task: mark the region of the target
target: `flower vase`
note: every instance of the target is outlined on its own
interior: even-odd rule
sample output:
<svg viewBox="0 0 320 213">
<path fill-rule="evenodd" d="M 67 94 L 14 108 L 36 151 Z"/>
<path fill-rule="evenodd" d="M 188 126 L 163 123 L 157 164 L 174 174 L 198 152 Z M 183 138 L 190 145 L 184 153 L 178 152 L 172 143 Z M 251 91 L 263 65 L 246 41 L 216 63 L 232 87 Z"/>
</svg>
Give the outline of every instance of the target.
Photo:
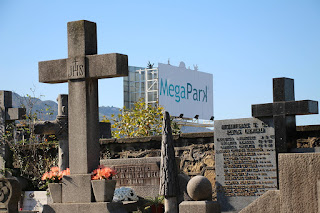
<svg viewBox="0 0 320 213">
<path fill-rule="evenodd" d="M 48 186 L 48 190 L 51 198 L 54 204 L 55 203 L 61 203 L 62 201 L 62 184 L 60 183 L 49 183 Z"/>
<path fill-rule="evenodd" d="M 152 205 L 151 208 L 151 212 L 154 213 L 164 213 L 164 205 L 163 204 L 160 204 L 156 205 Z"/>
<path fill-rule="evenodd" d="M 103 179 L 101 180 L 91 180 L 93 191 L 96 202 L 110 202 L 112 201 L 116 185 L 116 180 L 111 180 Z"/>
</svg>

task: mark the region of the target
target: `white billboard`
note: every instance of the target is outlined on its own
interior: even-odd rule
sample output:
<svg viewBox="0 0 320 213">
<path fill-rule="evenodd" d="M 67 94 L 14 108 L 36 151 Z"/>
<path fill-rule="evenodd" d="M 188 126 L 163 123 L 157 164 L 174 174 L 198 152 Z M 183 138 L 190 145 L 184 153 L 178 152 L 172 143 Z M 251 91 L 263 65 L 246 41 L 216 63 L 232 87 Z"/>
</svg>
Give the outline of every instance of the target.
<svg viewBox="0 0 320 213">
<path fill-rule="evenodd" d="M 184 67 L 177 67 L 167 64 L 158 63 L 158 67 L 159 79 L 158 78 L 159 100 L 159 104 L 163 106 L 172 116 L 178 116 L 182 113 L 184 118 L 194 118 L 197 114 L 199 117 L 199 119 L 203 119 L 208 120 L 213 116 L 213 75 L 211 74 L 198 71 L 191 70 Z"/>
</svg>

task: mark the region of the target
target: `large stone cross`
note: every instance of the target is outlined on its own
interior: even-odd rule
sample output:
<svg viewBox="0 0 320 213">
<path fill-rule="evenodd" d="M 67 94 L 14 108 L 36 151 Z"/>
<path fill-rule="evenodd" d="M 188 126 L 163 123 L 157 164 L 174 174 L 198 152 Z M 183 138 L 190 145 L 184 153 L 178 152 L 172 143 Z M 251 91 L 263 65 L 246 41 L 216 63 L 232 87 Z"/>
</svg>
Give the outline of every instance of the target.
<svg viewBox="0 0 320 213">
<path fill-rule="evenodd" d="M 10 123 L 15 121 L 16 120 L 21 120 L 26 113 L 26 109 L 24 108 L 12 108 L 12 93 L 13 92 L 9 91 L 0 90 L 0 169 L 2 170 L 6 167 L 11 167 L 10 163 L 11 161 L 11 157 L 8 145 L 4 143 L 3 136 L 5 134 L 6 130 L 6 126 Z"/>
<path fill-rule="evenodd" d="M 278 152 L 287 152 L 289 148 L 294 148 L 296 145 L 296 140 L 295 136 L 296 132 L 296 122 L 295 115 L 318 114 L 318 102 L 316 101 L 307 100 L 295 101 L 294 88 L 294 80 L 289 78 L 273 78 L 273 103 L 262 104 L 252 105 L 252 116 L 257 118 L 262 117 L 273 117 L 274 126 L 275 130 L 275 138 L 276 148 Z"/>
<path fill-rule="evenodd" d="M 59 83 L 68 82 L 69 94 L 68 102 L 69 144 L 69 162 L 71 174 L 86 174 L 92 172 L 99 164 L 99 154 L 100 148 L 99 139 L 98 94 L 98 79 L 124 76 L 128 76 L 128 56 L 116 53 L 110 54 L 97 55 L 97 45 L 96 24 L 85 20 L 68 22 L 68 58 L 64 59 L 49 61 L 39 62 L 39 81 L 45 83 Z"/>
</svg>

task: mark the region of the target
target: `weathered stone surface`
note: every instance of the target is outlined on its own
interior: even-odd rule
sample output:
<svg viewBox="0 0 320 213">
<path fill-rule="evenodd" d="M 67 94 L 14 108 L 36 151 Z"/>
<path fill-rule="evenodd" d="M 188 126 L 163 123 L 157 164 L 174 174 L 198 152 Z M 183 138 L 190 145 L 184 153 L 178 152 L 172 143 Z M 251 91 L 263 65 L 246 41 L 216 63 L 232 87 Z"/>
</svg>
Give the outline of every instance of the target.
<svg viewBox="0 0 320 213">
<path fill-rule="evenodd" d="M 216 179 L 217 199 L 221 206 L 222 212 L 237 212 L 244 208 L 267 191 L 277 189 L 277 170 L 274 129 L 272 119 L 242 118 L 244 119 L 236 119 L 215 121 L 214 125 L 215 133 L 215 141 Z"/>
<path fill-rule="evenodd" d="M 85 58 L 86 64 L 86 77 L 99 79 L 104 78 L 108 78 L 119 77 L 128 75 L 128 68 L 127 64 L 128 56 L 116 53 L 112 53 L 110 54 L 95 55 L 91 56 L 87 55 Z M 67 59 L 62 59 L 58 60 L 53 60 L 49 61 L 39 62 L 39 82 L 46 83 L 60 83 L 67 82 L 69 78 L 76 78 L 74 77 L 68 77 L 67 68 Z M 86 78 L 83 75 L 82 78 Z"/>
<path fill-rule="evenodd" d="M 105 166 L 112 167 L 117 171 L 117 175 L 113 177 L 113 180 L 117 180 L 117 187 L 128 187 L 133 188 L 137 195 L 144 198 L 157 196 L 159 193 L 160 178 L 159 174 L 160 170 L 160 157 L 154 157 L 150 158 L 141 158 L 119 159 L 105 159 L 100 161 L 100 164 Z"/>
<path fill-rule="evenodd" d="M 277 152 L 286 152 L 290 149 L 296 147 L 296 122 L 295 115 L 318 114 L 318 102 L 316 101 L 305 100 L 301 101 L 295 101 L 294 92 L 294 80 L 287 78 L 273 78 L 273 103 L 264 104 L 252 105 L 252 116 L 258 118 L 269 117 L 273 117 L 274 123 L 275 133 L 275 137 L 276 148 Z"/>
<path fill-rule="evenodd" d="M 12 153 L 7 143 L 7 142 L 4 141 L 3 136 L 5 134 L 7 125 L 14 122 L 14 120 L 18 120 L 23 118 L 23 117 L 26 113 L 26 109 L 24 108 L 12 108 L 12 93 L 13 92 L 9 91 L 0 90 L 0 170 L 4 171 L 5 168 L 12 168 Z"/>
<path fill-rule="evenodd" d="M 69 162 L 71 174 L 86 174 L 92 172 L 99 164 L 99 157 L 100 147 L 98 135 L 99 134 L 98 101 L 98 78 L 109 78 L 121 76 L 126 76 L 128 73 L 128 59 L 126 55 L 116 54 L 95 55 L 97 52 L 96 24 L 85 20 L 68 22 L 68 59 L 59 60 L 44 62 L 39 62 L 39 81 L 47 83 L 59 83 L 68 81 L 69 95 L 69 151 Z"/>
<path fill-rule="evenodd" d="M 69 168 L 69 152 L 68 129 L 68 95 L 64 94 L 59 94 L 57 99 L 58 105 L 58 114 L 56 120 L 51 122 L 52 121 L 39 121 L 35 122 L 34 126 L 34 130 L 35 134 L 55 134 L 55 135 L 59 141 L 59 149 L 58 147 L 59 158 L 58 165 L 61 171 L 67 169 L 65 168 Z"/>
<path fill-rule="evenodd" d="M 45 205 L 44 208 L 44 212 L 47 213 L 99 213 L 127 213 L 127 212 L 121 202 L 97 202 L 95 203 L 65 203 L 57 204 Z"/>
<path fill-rule="evenodd" d="M 179 212 L 182 213 L 219 213 L 221 212 L 219 203 L 214 201 L 185 201 L 179 204 Z"/>
<path fill-rule="evenodd" d="M 187 185 L 187 190 L 188 194 L 193 200 L 198 201 L 207 200 L 211 200 L 212 198 L 212 187 L 211 183 L 206 177 L 202 176 L 196 176 L 192 178 L 191 178 Z"/>
<path fill-rule="evenodd" d="M 109 180 L 103 179 L 105 180 L 91 180 L 92 189 L 94 194 L 95 201 L 98 202 L 112 202 L 113 197 L 116 184 L 116 180 Z"/>
<path fill-rule="evenodd" d="M 161 160 L 160 163 L 160 189 L 159 193 L 160 195 L 164 195 L 166 197 L 175 197 L 177 196 L 178 186 L 177 176 L 178 174 L 175 156 L 172 133 L 170 121 L 170 116 L 168 112 L 164 112 L 163 118 L 162 135 Z"/>
<path fill-rule="evenodd" d="M 259 198 L 257 199 L 248 206 L 239 212 L 242 213 L 280 213 L 280 191 L 278 190 L 269 190 Z"/>
<path fill-rule="evenodd" d="M 64 176 L 62 180 L 62 203 L 88 203 L 92 202 L 93 198 L 92 195 L 91 178 L 91 174 L 84 174 L 82 175 L 74 175 Z"/>
<path fill-rule="evenodd" d="M 178 173 L 179 187 L 179 192 L 178 203 L 181 203 L 183 201 L 192 201 L 192 200 L 188 194 L 187 191 L 187 185 L 190 179 L 190 177 L 188 175 L 181 173 L 179 175 Z"/>
<path fill-rule="evenodd" d="M 314 213 L 318 212 L 317 180 L 320 180 L 320 153 L 306 153 L 302 154 L 279 154 L 279 180 L 280 198 L 281 204 L 280 211 L 281 213 L 292 212 L 303 212 Z"/>
<path fill-rule="evenodd" d="M 178 213 L 178 205 L 177 201 L 179 184 L 178 179 L 178 170 L 175 157 L 174 144 L 172 133 L 170 118 L 169 112 L 165 111 L 163 114 L 162 137 L 161 155 L 160 168 L 160 185 L 159 194 L 165 196 L 164 203 L 165 212 L 172 213 Z"/>
<path fill-rule="evenodd" d="M 6 178 L 0 178 L 0 204 L 0 209 L 3 211 L 10 213 L 18 213 L 18 202 L 20 201 L 21 195 L 21 187 L 19 183 L 16 179 Z"/>
<path fill-rule="evenodd" d="M 99 166 L 99 154 L 100 149 L 99 140 L 99 133 L 98 102 L 98 79 L 87 79 L 85 80 L 70 81 L 68 85 L 69 91 L 69 118 L 68 116 L 69 124 L 69 162 L 71 174 L 85 174 L 91 172 Z"/>
</svg>

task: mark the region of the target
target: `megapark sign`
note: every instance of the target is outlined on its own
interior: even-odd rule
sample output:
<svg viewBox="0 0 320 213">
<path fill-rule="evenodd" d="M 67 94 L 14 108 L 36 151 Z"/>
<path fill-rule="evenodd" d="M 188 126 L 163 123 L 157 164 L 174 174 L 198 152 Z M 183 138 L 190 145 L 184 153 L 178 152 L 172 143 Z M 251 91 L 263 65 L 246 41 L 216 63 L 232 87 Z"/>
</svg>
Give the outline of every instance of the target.
<svg viewBox="0 0 320 213">
<path fill-rule="evenodd" d="M 212 74 L 191 70 L 184 67 L 176 67 L 171 65 L 159 63 L 158 66 L 158 71 L 159 75 L 158 79 L 159 99 L 159 104 L 165 107 L 166 110 L 173 116 L 178 116 L 182 113 L 184 118 L 192 118 L 198 115 L 199 119 L 203 119 L 208 120 L 213 116 L 213 78 Z"/>
</svg>

